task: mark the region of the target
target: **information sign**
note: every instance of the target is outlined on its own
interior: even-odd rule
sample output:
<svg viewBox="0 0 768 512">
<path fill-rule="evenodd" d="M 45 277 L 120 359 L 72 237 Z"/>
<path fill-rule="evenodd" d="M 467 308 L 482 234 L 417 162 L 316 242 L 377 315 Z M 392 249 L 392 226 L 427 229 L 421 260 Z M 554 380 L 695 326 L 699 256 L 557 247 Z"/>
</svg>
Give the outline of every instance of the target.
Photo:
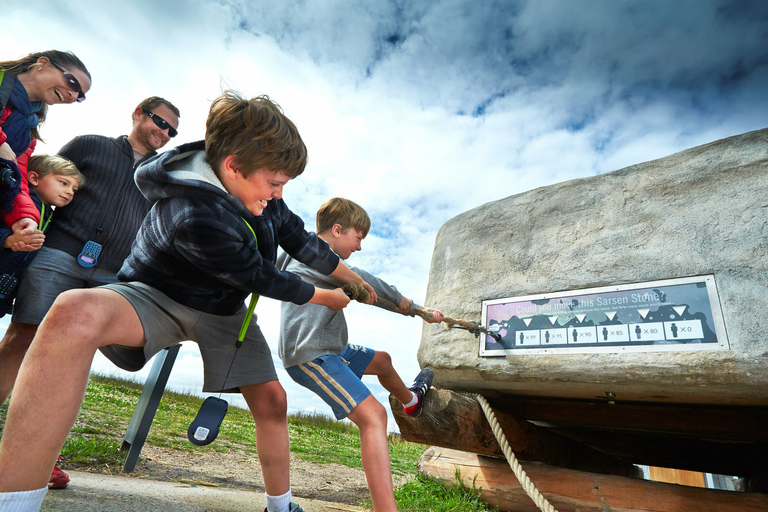
<svg viewBox="0 0 768 512">
<path fill-rule="evenodd" d="M 500 341 L 486 335 L 481 337 L 480 356 L 494 356 L 561 353 L 729 350 L 714 275 L 700 276 L 528 296 L 483 301 L 482 324 L 501 337 Z"/>
</svg>

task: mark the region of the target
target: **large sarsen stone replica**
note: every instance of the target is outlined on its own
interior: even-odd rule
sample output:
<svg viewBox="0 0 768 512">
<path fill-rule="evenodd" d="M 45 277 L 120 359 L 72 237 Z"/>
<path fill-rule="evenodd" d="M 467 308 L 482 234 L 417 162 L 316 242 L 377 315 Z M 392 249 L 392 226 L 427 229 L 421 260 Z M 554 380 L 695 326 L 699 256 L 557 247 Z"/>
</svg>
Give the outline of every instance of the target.
<svg viewBox="0 0 768 512">
<path fill-rule="evenodd" d="M 435 392 L 428 394 L 424 418 L 411 419 L 394 412 L 405 439 L 496 457 L 501 453 L 477 405 L 458 391 L 482 394 L 493 407 L 519 459 L 580 472 L 620 475 L 625 489 L 637 464 L 743 477 L 748 490 L 768 492 L 768 226 L 768 128 L 706 144 L 667 157 L 599 175 L 551 185 L 483 205 L 449 220 L 438 233 L 425 302 L 454 318 L 477 321 L 496 338 L 442 325 L 425 325 L 418 354 L 420 364 L 435 369 Z M 569 500 L 584 489 L 555 490 L 564 480 L 560 477 L 542 482 L 567 511 Z M 756 506 L 726 498 L 735 510 L 768 510 L 768 496 L 755 494 Z M 630 507 L 635 496 L 613 492 L 614 506 Z M 608 502 L 610 493 L 599 495 L 600 482 L 594 484 L 595 511 Z M 711 496 L 698 495 L 689 511 L 713 502 Z M 642 486 L 640 501 L 657 493 Z M 642 510 L 663 510 L 650 505 Z"/>
<path fill-rule="evenodd" d="M 480 358 L 477 340 L 463 331 L 432 327 L 424 330 L 419 353 L 420 364 L 436 369 L 436 386 L 453 389 L 559 397 L 594 398 L 614 394 L 618 400 L 720 404 L 768 405 L 768 169 L 768 129 L 730 138 L 606 174 L 559 183 L 489 203 L 451 219 L 440 229 L 435 247 L 426 302 L 454 317 L 481 321 L 481 304 L 484 300 L 703 275 L 714 275 L 730 350 L 677 352 L 538 354 Z"/>
</svg>

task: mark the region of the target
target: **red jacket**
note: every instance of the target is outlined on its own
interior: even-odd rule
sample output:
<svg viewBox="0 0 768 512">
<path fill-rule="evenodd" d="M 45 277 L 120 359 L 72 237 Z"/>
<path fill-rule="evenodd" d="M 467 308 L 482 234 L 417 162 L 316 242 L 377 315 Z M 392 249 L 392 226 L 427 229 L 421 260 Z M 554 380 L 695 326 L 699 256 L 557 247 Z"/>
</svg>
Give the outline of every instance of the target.
<svg viewBox="0 0 768 512">
<path fill-rule="evenodd" d="M 22 176 L 21 191 L 15 198 L 12 211 L 3 217 L 4 223 L 10 227 L 15 222 L 23 218 L 30 218 L 39 224 L 40 217 L 40 213 L 29 195 L 28 174 L 28 163 L 36 145 L 36 140 L 32 139 L 30 146 L 25 152 L 17 157 L 17 164 Z M 5 143 L 7 137 L 2 129 L 2 125 L 11 113 L 10 107 L 6 106 L 0 116 L 0 144 Z"/>
</svg>

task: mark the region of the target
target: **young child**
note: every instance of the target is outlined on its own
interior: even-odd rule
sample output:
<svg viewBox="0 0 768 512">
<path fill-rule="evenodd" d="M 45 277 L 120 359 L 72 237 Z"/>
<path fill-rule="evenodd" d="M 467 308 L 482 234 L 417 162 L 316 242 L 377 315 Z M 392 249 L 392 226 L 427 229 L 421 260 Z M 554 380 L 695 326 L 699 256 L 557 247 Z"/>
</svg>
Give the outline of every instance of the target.
<svg viewBox="0 0 768 512">
<path fill-rule="evenodd" d="M 53 214 L 53 207 L 60 207 L 69 204 L 77 190 L 84 185 L 85 178 L 71 161 L 59 156 L 37 155 L 28 160 L 28 179 L 30 187 L 30 195 L 40 214 L 40 222 L 36 231 L 28 236 L 15 232 L 5 223 L 0 224 L 0 237 L 3 241 L 3 249 L 0 253 L 0 302 L 0 317 L 4 316 L 10 308 L 16 295 L 16 283 L 22 273 L 36 256 L 36 251 L 27 252 L 29 247 L 44 242 L 44 233 L 49 225 Z"/>
<path fill-rule="evenodd" d="M 337 419 L 347 418 L 360 428 L 362 461 L 375 512 L 397 511 L 394 498 L 388 448 L 386 411 L 361 381 L 362 375 L 376 375 L 382 386 L 404 404 L 404 411 L 410 415 L 420 415 L 424 397 L 432 382 L 434 372 L 427 367 L 419 373 L 409 390 L 394 369 L 388 353 L 348 343 L 348 334 L 343 312 L 336 312 L 309 304 L 302 305 L 283 303 L 281 313 L 281 328 L 279 342 L 279 353 L 288 374 L 298 383 L 316 393 L 331 407 Z M 354 252 L 361 250 L 361 243 L 370 229 L 370 220 L 365 210 L 354 202 L 341 198 L 333 198 L 321 206 L 316 217 L 317 233 L 343 261 Z M 296 274 L 317 287 L 333 289 L 344 284 L 333 277 L 321 274 L 282 252 L 278 259 L 278 268 Z M 414 315 L 412 302 L 387 283 L 358 268 L 348 267 L 373 286 L 378 296 L 394 304 L 400 313 Z M 432 313 L 431 323 L 442 322 L 442 312 L 428 308 Z"/>
<path fill-rule="evenodd" d="M 248 100 L 230 91 L 214 100 L 207 119 L 205 141 L 186 144 L 152 158 L 138 168 L 135 182 L 153 204 L 118 275 L 121 282 L 95 288 L 71 290 L 60 294 L 43 321 L 25 357 L 13 393 L 0 446 L 0 510 L 38 510 L 43 499 L 51 469 L 80 408 L 95 350 L 100 349 L 120 368 L 138 370 L 159 350 L 185 340 L 198 342 L 204 365 L 204 392 L 241 392 L 255 421 L 258 458 L 261 464 L 268 512 L 301 512 L 301 507 L 291 501 L 289 470 L 289 448 L 286 395 L 276 376 L 269 347 L 244 302 L 248 295 L 257 294 L 300 304 L 309 302 L 340 311 L 350 300 L 342 291 L 317 288 L 274 266 L 278 246 L 302 262 L 345 283 L 362 284 L 376 301 L 375 290 L 347 268 L 322 240 L 305 230 L 302 222 L 280 198 L 287 181 L 302 173 L 306 164 L 306 148 L 295 126 L 270 99 L 264 96 Z"/>
</svg>

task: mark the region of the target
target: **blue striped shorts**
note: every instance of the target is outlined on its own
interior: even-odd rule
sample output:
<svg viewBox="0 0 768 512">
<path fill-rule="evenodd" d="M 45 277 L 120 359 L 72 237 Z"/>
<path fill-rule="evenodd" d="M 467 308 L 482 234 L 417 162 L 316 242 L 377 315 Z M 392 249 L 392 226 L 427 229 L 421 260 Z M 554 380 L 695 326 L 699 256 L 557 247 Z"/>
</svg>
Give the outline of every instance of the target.
<svg viewBox="0 0 768 512">
<path fill-rule="evenodd" d="M 331 354 L 321 356 L 307 363 L 286 368 L 287 372 L 292 379 L 301 385 L 311 390 L 325 401 L 332 409 L 336 419 L 346 418 L 359 403 L 371 394 L 370 390 L 362 383 L 361 378 L 374 356 L 375 350 L 357 345 L 348 345 L 339 355 Z"/>
</svg>

